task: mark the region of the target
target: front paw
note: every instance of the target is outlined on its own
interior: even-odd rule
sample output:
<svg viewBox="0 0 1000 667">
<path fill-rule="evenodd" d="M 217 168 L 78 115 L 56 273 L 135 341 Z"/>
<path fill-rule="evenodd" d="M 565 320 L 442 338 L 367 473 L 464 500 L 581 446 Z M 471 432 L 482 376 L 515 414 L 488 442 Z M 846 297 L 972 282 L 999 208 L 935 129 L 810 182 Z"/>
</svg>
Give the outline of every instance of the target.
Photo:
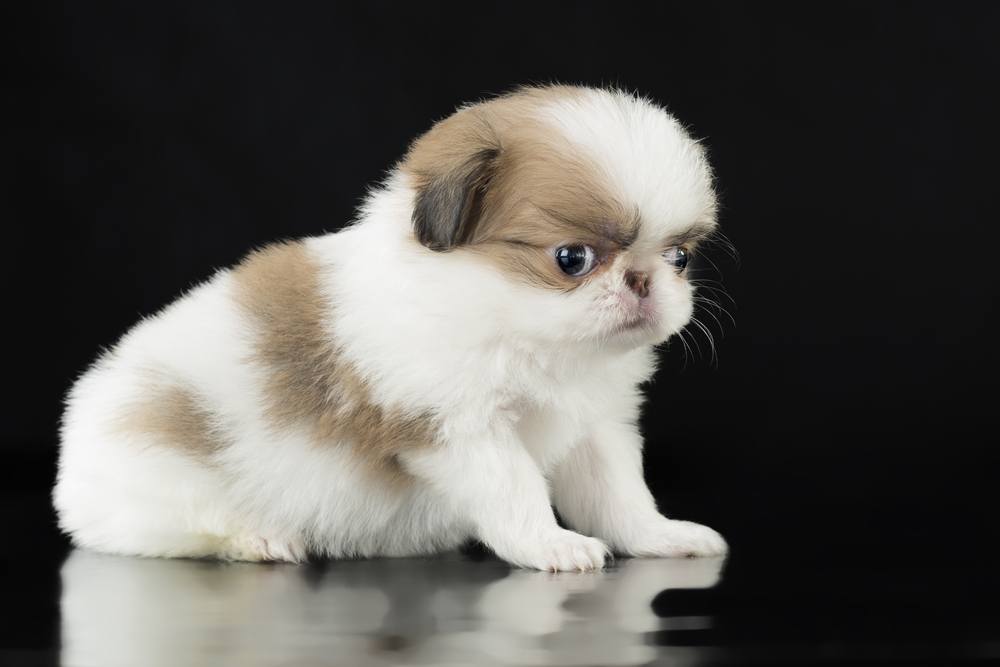
<svg viewBox="0 0 1000 667">
<path fill-rule="evenodd" d="M 499 556 L 512 563 L 523 567 L 553 572 L 562 571 L 588 571 L 602 568 L 610 550 L 602 541 L 567 530 L 558 529 L 530 544 L 523 545 L 519 548 L 510 550 L 497 550 Z"/>
<path fill-rule="evenodd" d="M 632 544 L 624 545 L 623 551 L 629 555 L 641 557 L 690 557 L 717 556 L 726 554 L 729 548 L 721 535 L 709 527 L 687 521 L 663 519 L 637 535 Z"/>
</svg>

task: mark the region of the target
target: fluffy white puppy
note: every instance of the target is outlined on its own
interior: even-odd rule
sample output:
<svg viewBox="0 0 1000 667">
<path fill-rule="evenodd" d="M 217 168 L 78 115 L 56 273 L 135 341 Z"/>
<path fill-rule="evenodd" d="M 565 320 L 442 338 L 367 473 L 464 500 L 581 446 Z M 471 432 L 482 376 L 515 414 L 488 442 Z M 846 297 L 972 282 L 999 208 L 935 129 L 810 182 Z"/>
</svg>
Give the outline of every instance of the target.
<svg viewBox="0 0 1000 667">
<path fill-rule="evenodd" d="M 297 561 L 307 557 L 405 556 L 449 549 L 474 536 L 512 564 L 551 571 L 600 568 L 609 550 L 638 557 L 722 554 L 726 542 L 711 528 L 663 517 L 643 480 L 638 416 L 642 398 L 638 386 L 655 371 L 655 346 L 680 330 L 691 318 L 693 293 L 684 268 L 695 245 L 714 230 L 716 203 L 709 166 L 701 147 L 660 106 L 620 91 L 556 86 L 529 88 L 462 108 L 419 138 L 381 186 L 370 193 L 355 223 L 338 233 L 265 247 L 194 289 L 153 317 L 141 321 L 77 381 L 66 402 L 55 503 L 62 528 L 80 546 L 121 554 Z M 573 530 L 558 526 L 552 505 Z"/>
</svg>

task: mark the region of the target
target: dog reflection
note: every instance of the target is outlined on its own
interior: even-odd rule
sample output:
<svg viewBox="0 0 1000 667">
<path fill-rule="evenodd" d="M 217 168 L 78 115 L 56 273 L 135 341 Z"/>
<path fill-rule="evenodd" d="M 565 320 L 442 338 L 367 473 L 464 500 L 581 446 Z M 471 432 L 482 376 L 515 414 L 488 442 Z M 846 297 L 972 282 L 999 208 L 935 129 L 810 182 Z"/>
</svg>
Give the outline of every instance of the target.
<svg viewBox="0 0 1000 667">
<path fill-rule="evenodd" d="M 324 665 L 455 664 L 644 664 L 670 650 L 646 645 L 642 633 L 663 629 L 665 621 L 652 612 L 652 599 L 665 588 L 709 588 L 719 581 L 722 559 L 622 560 L 604 573 L 546 573 L 512 569 L 497 561 L 472 562 L 459 557 L 346 561 L 311 566 L 234 564 L 199 561 L 121 558 L 77 550 L 71 554 L 62 568 L 62 663 L 69 666 L 284 665 L 307 667 Z"/>
</svg>

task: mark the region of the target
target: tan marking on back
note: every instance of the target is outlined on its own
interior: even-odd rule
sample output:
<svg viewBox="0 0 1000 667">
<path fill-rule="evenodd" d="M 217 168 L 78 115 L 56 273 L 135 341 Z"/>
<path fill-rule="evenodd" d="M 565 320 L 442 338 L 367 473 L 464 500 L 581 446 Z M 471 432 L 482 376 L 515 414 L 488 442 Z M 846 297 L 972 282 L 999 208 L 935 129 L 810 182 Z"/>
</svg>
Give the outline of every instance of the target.
<svg viewBox="0 0 1000 667">
<path fill-rule="evenodd" d="M 120 432 L 132 435 L 139 434 L 152 437 L 159 445 L 175 449 L 187 455 L 209 463 L 215 454 L 227 446 L 229 441 L 218 419 L 194 391 L 151 373 L 145 396 L 140 400 L 127 406 L 114 425 Z"/>
<path fill-rule="evenodd" d="M 425 445 L 434 441 L 437 429 L 429 415 L 406 415 L 402 411 L 386 410 L 372 401 L 369 385 L 339 353 L 331 339 L 326 326 L 333 305 L 325 298 L 320 285 L 320 269 L 302 242 L 287 242 L 268 246 L 249 255 L 234 270 L 237 301 L 255 325 L 254 362 L 265 370 L 266 417 L 277 427 L 305 426 L 318 444 L 350 446 L 365 468 L 388 475 L 398 483 L 407 477 L 398 464 L 397 455 L 406 448 Z"/>
</svg>

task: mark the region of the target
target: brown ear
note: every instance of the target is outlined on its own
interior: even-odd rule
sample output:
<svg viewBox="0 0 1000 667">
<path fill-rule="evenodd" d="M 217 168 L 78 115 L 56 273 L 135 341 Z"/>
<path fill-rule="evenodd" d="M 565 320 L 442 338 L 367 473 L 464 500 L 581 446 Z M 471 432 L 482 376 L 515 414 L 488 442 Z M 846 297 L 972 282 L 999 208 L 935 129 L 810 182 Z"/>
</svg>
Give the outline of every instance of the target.
<svg viewBox="0 0 1000 667">
<path fill-rule="evenodd" d="M 416 237 L 425 246 L 436 251 L 445 251 L 472 240 L 481 217 L 487 192 L 495 176 L 500 152 L 500 143 L 491 122 L 478 110 L 466 108 L 439 122 L 414 142 L 400 167 L 411 176 L 416 192 L 412 220 Z"/>
<path fill-rule="evenodd" d="M 495 149 L 480 149 L 459 163 L 448 166 L 441 172 L 429 176 L 418 188 L 412 219 L 417 239 L 425 246 L 436 251 L 444 251 L 468 242 L 473 236 L 477 224 L 482 214 L 483 200 L 493 176 L 499 151 Z"/>
</svg>

